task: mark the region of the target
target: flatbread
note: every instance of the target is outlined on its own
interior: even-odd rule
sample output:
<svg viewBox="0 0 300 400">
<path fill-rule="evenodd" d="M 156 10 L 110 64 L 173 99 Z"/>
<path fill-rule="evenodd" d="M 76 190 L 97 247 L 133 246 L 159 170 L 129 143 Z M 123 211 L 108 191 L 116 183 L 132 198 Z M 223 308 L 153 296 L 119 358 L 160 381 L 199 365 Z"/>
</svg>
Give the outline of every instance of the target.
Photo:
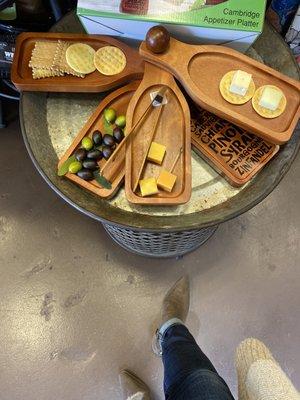
<svg viewBox="0 0 300 400">
<path fill-rule="evenodd" d="M 255 111 L 262 117 L 270 119 L 275 118 L 279 116 L 285 111 L 287 103 L 287 101 L 286 97 L 282 91 L 282 90 L 277 87 L 273 85 L 266 85 L 259 87 L 256 91 L 252 99 L 252 105 Z M 259 102 L 261 98 L 263 91 L 266 87 L 269 87 L 277 90 L 281 92 L 283 96 L 282 97 L 279 106 L 276 110 L 273 111 L 259 105 Z"/>
<path fill-rule="evenodd" d="M 93 72 L 96 68 L 94 64 L 94 58 L 95 50 L 90 46 L 86 44 L 80 43 L 76 43 L 69 46 L 66 51 L 66 59 L 67 63 L 72 69 L 81 74 L 88 74 Z"/>
<path fill-rule="evenodd" d="M 98 50 L 95 54 L 94 59 L 94 63 L 98 71 L 103 74 L 110 76 L 118 74 L 122 72 L 126 66 L 127 63 L 125 54 L 122 50 L 114 46 L 104 46 Z"/>
<path fill-rule="evenodd" d="M 225 100 L 232 104 L 239 105 L 247 103 L 253 96 L 255 92 L 255 85 L 253 79 L 251 79 L 251 82 L 247 92 L 244 96 L 240 95 L 230 92 L 230 88 L 233 77 L 236 71 L 234 70 L 235 71 L 230 71 L 224 75 L 220 82 L 219 88 L 222 96 Z"/>
</svg>

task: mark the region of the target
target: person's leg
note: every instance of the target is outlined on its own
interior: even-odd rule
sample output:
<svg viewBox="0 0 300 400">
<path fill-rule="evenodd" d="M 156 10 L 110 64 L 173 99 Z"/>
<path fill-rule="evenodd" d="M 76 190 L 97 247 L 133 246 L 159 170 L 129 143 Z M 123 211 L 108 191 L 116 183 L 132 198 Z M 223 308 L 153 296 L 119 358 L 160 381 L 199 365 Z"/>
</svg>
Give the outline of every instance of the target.
<svg viewBox="0 0 300 400">
<path fill-rule="evenodd" d="M 165 396 L 167 400 L 233 400 L 233 397 L 228 387 L 224 381 L 218 374 L 211 362 L 201 350 L 184 324 L 189 308 L 189 286 L 187 278 L 181 278 L 173 287 L 166 296 L 163 303 L 162 314 L 162 324 L 157 333 L 157 340 L 160 348 L 164 366 L 164 384 Z"/>
</svg>

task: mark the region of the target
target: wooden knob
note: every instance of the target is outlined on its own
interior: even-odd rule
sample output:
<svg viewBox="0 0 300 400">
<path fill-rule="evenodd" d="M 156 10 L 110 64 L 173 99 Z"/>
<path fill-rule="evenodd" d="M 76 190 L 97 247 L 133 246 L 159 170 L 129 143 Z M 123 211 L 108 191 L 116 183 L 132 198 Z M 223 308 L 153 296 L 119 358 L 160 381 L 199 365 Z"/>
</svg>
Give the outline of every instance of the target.
<svg viewBox="0 0 300 400">
<path fill-rule="evenodd" d="M 147 33 L 146 38 L 146 45 L 148 49 L 152 52 L 157 54 L 166 51 L 169 45 L 170 37 L 168 30 L 164 27 L 160 25 L 152 27 Z"/>
</svg>

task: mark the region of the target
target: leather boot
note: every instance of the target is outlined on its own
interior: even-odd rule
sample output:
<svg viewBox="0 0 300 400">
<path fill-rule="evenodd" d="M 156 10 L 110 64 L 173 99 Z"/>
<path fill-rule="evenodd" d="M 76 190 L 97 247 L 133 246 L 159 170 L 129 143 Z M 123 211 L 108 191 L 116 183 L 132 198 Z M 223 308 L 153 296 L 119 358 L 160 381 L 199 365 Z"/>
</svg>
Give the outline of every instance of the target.
<svg viewBox="0 0 300 400">
<path fill-rule="evenodd" d="M 123 400 L 151 400 L 150 395 L 150 391 L 147 385 L 134 374 L 130 371 L 126 370 L 122 370 L 119 375 L 119 379 L 123 394 Z"/>
<path fill-rule="evenodd" d="M 184 322 L 185 322 L 189 309 L 190 298 L 189 281 L 188 276 L 184 276 L 178 280 L 165 296 L 163 301 L 162 310 L 161 325 L 167 321 L 173 318 L 177 318 Z"/>
</svg>

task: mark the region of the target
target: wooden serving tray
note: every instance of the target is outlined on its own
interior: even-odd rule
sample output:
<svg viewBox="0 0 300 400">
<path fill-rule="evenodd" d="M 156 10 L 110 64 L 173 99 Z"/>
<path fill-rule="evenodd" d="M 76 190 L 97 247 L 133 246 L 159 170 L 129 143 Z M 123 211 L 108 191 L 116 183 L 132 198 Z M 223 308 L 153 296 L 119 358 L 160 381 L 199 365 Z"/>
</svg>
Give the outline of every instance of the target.
<svg viewBox="0 0 300 400">
<path fill-rule="evenodd" d="M 143 58 L 171 72 L 182 84 L 192 99 L 203 108 L 251 132 L 255 133 L 270 142 L 277 144 L 282 144 L 288 141 L 292 135 L 300 115 L 300 86 L 298 82 L 278 72 L 271 68 L 227 47 L 211 45 L 189 45 L 171 38 L 168 50 L 162 54 L 155 54 L 148 50 L 144 41 L 140 47 L 140 53 Z M 227 102 L 221 95 L 219 91 L 219 84 L 224 74 L 237 68 L 252 74 L 256 88 L 268 84 L 275 85 L 283 91 L 287 99 L 287 106 L 285 112 L 279 117 L 272 119 L 266 119 L 257 114 L 252 105 L 251 100 L 243 105 L 234 105 Z"/>
<path fill-rule="evenodd" d="M 237 187 L 244 185 L 254 177 L 275 155 L 279 150 L 279 146 L 271 144 L 239 127 L 236 126 L 227 121 L 222 119 L 207 111 L 191 105 L 191 132 L 193 149 L 201 156 L 219 173 L 228 180 L 231 185 Z"/>
<path fill-rule="evenodd" d="M 59 162 L 58 167 L 59 167 L 80 147 L 81 141 L 85 136 L 92 136 L 92 134 L 95 130 L 99 130 L 104 134 L 103 120 L 102 116 L 105 109 L 110 107 L 115 109 L 118 115 L 125 115 L 127 110 L 128 105 L 133 95 L 139 86 L 140 81 L 135 81 L 117 90 L 110 94 L 102 101 L 78 134 L 69 148 Z M 115 195 L 122 183 L 125 172 L 125 149 L 122 149 L 113 164 L 113 167 L 105 173 L 105 178 L 111 182 L 113 188 L 109 189 L 102 188 L 95 180 L 89 181 L 85 181 L 74 174 L 68 173 L 64 176 L 82 187 L 94 193 L 102 198 L 110 198 Z M 103 159 L 98 162 L 101 170 L 107 161 Z"/>
<path fill-rule="evenodd" d="M 126 129 L 130 129 L 141 116 L 151 101 L 150 96 L 151 92 L 159 91 L 163 87 L 167 88 L 166 95 L 168 103 L 163 106 L 153 141 L 166 146 L 166 152 L 162 166 L 146 161 L 144 169 L 140 179 L 152 177 L 157 178 L 162 168 L 169 171 L 181 148 L 182 153 L 173 171 L 178 178 L 171 193 L 160 190 L 158 194 L 147 197 L 140 196 L 139 187 L 134 193 L 133 188 L 136 182 L 151 136 L 160 107 L 154 107 L 132 136 L 127 145 L 126 150 L 125 189 L 127 199 L 131 202 L 137 204 L 160 205 L 174 205 L 186 203 L 190 199 L 191 193 L 191 146 L 190 123 L 190 111 L 184 96 L 180 90 L 171 74 L 149 63 L 145 63 L 145 71 L 144 78 L 129 104 L 126 117 L 127 124 Z"/>
<path fill-rule="evenodd" d="M 130 81 L 142 78 L 144 69 L 143 63 L 137 51 L 117 40 L 108 36 L 79 34 L 61 33 L 41 33 L 30 32 L 26 33 L 22 33 L 17 37 L 16 46 L 11 73 L 11 80 L 18 89 L 22 91 L 37 91 L 60 92 L 100 92 L 108 90 Z M 125 69 L 121 73 L 111 76 L 106 76 L 97 71 L 87 75 L 83 78 L 70 75 L 37 79 L 33 79 L 32 74 L 32 70 L 29 66 L 32 51 L 36 41 L 52 41 L 55 40 L 62 40 L 70 42 L 77 42 L 89 44 L 96 50 L 104 46 L 111 45 L 120 48 L 126 56 L 127 62 Z"/>
</svg>

